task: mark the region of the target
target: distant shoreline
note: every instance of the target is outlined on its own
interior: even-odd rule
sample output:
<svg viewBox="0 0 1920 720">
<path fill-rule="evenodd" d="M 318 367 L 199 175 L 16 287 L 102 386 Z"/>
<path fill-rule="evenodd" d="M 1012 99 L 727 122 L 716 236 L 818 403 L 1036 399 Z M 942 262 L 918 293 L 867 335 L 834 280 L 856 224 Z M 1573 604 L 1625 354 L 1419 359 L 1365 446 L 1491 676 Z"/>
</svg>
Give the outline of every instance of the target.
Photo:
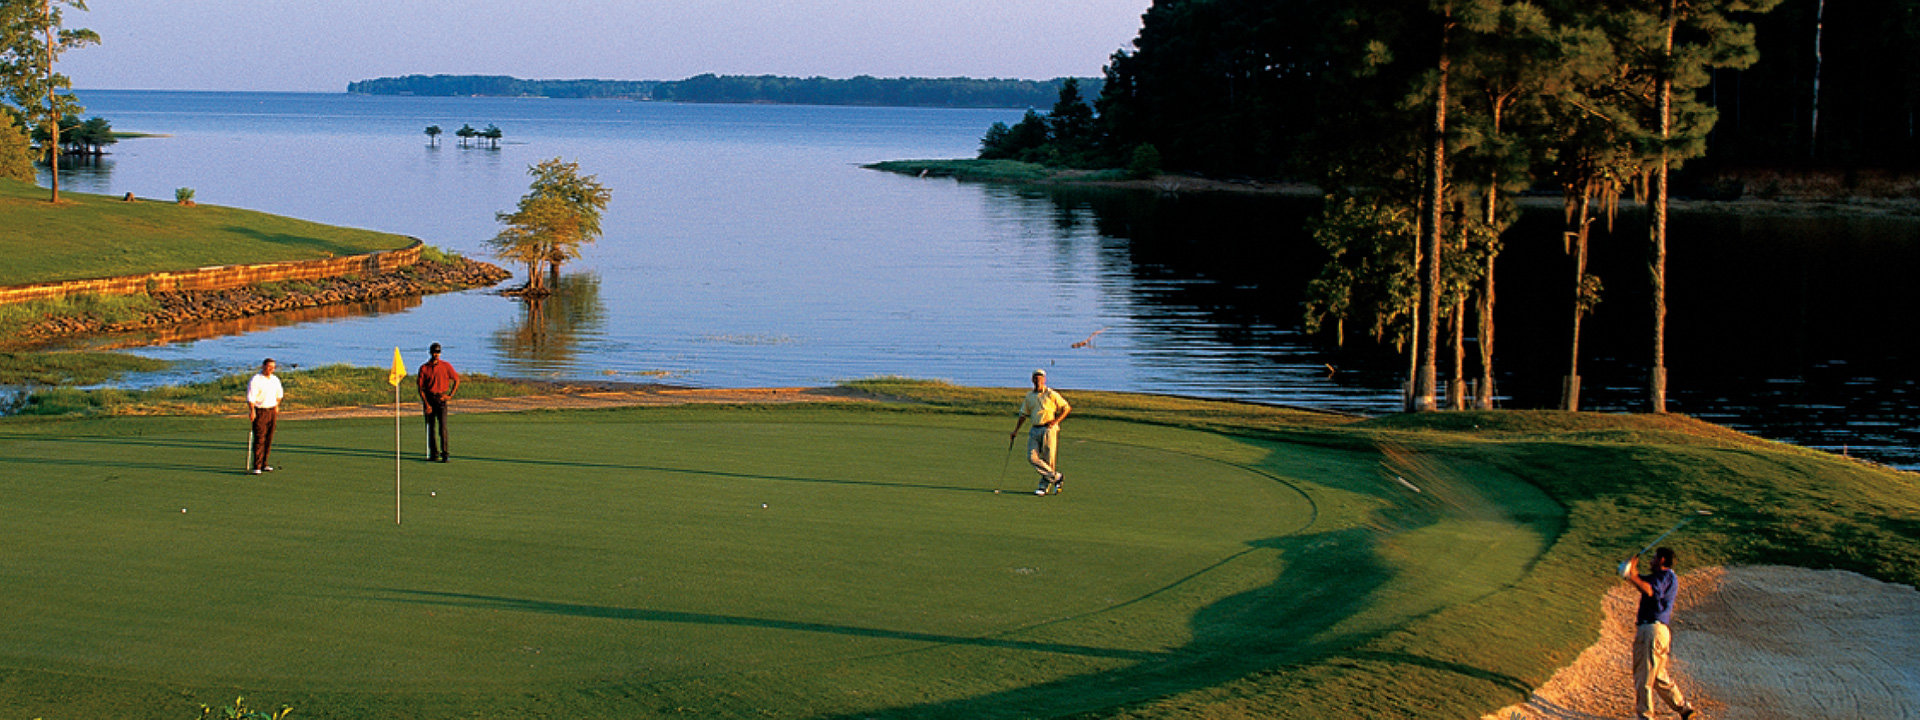
<svg viewBox="0 0 1920 720">
<path fill-rule="evenodd" d="M 857 76 L 845 79 L 764 75 L 748 76 L 703 74 L 676 81 L 576 79 L 538 80 L 482 75 L 412 75 L 355 81 L 347 85 L 348 94 L 425 97 L 532 97 L 556 99 L 607 99 L 714 104 L 753 104 L 1000 109 L 1047 107 L 1055 103 L 1067 78 L 1036 80 L 955 77 L 939 78 Z M 1104 78 L 1075 78 L 1087 100 L 1098 97 Z"/>
</svg>

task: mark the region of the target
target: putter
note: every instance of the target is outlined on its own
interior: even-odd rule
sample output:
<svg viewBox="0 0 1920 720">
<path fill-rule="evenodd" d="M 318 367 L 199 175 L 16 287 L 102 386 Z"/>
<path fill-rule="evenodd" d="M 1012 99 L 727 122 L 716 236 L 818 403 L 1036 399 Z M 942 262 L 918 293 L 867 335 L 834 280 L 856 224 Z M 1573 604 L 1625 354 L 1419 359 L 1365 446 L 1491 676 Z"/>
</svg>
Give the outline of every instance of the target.
<svg viewBox="0 0 1920 720">
<path fill-rule="evenodd" d="M 1686 517 L 1650 542 L 1632 557 L 1636 558 L 1655 548 L 1660 542 L 1690 522 L 1700 517 L 1711 516 L 1712 512 L 1706 509 L 1700 509 L 1695 511 L 1694 515 Z M 1621 561 L 1618 566 L 1618 574 L 1623 578 L 1627 576 L 1628 561 Z"/>
<path fill-rule="evenodd" d="M 250 423 L 249 438 L 247 446 L 247 463 L 245 470 L 250 472 L 254 466 L 254 448 L 253 448 L 255 436 Z"/>
<path fill-rule="evenodd" d="M 999 486 L 1004 484 L 1005 475 L 1009 468 L 1015 441 L 1017 436 L 1017 432 L 1010 434 L 1009 444 L 1003 460 L 1003 467 L 996 485 L 996 493 Z"/>
</svg>

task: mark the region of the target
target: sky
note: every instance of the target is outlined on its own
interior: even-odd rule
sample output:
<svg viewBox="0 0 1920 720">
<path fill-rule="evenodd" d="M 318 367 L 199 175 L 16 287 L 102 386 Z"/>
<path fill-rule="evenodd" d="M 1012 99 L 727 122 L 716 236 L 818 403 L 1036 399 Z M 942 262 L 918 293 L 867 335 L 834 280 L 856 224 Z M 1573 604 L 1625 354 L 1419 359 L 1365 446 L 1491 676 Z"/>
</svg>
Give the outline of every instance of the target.
<svg viewBox="0 0 1920 720">
<path fill-rule="evenodd" d="M 89 11 L 67 10 L 66 26 L 96 30 L 103 43 L 63 54 L 59 68 L 80 89 L 343 92 L 350 81 L 412 74 L 483 74 L 535 79 L 677 80 L 704 73 L 812 77 L 953 77 L 1041 79 L 1097 76 L 1113 52 L 1130 47 L 1151 0 L 542 0 L 88 0 Z"/>
</svg>

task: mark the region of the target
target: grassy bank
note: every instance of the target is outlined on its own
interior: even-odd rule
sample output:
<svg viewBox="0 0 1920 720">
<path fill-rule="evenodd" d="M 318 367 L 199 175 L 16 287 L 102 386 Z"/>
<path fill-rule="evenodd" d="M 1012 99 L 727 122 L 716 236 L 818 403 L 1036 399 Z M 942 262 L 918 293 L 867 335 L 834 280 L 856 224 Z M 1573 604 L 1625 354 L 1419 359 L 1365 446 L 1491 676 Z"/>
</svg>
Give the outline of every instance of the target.
<svg viewBox="0 0 1920 720">
<path fill-rule="evenodd" d="M 112 381 L 130 372 L 156 371 L 165 368 L 168 362 L 121 353 L 93 352 L 0 352 L 0 385 L 32 386 L 92 385 Z"/>
<path fill-rule="evenodd" d="M 241 476 L 234 421 L 191 417 L 0 420 L 0 514 L 34 519 L 0 574 L 22 623 L 0 641 L 0 715 L 170 717 L 242 694 L 255 706 L 295 705 L 299 717 L 1281 717 L 1475 717 L 1519 699 L 1593 640 L 1613 563 L 1698 505 L 1717 512 L 1672 539 L 1686 565 L 1761 562 L 1847 568 L 1893 582 L 1920 582 L 1920 487 L 1913 478 L 1680 418 L 1542 413 L 1455 413 L 1362 420 L 1249 405 L 1082 391 L 1063 437 L 1066 492 L 1038 499 L 1006 440 L 1019 391 L 876 379 L 855 385 L 905 402 L 830 406 L 711 406 L 459 416 L 452 464 L 406 464 L 406 525 L 394 526 L 392 424 L 374 419 L 284 423 L 271 477 Z M 386 389 L 376 370 L 348 381 Z"/>
<path fill-rule="evenodd" d="M 1117 170 L 1097 172 L 1048 167 L 1038 164 L 1007 160 L 950 159 L 946 160 L 915 160 L 889 161 L 865 165 L 864 168 L 899 174 L 928 177 L 950 177 L 962 180 L 1008 182 L 1084 182 L 1115 181 L 1125 179 L 1125 172 Z"/>
<path fill-rule="evenodd" d="M 169 415 L 209 415 L 243 413 L 245 392 L 251 373 L 229 375 L 210 382 L 136 390 L 105 388 L 83 390 L 72 387 L 48 387 L 32 391 L 17 412 L 26 416 Z M 388 404 L 393 402 L 392 387 L 386 383 L 386 369 L 333 365 L 277 372 L 288 394 L 282 406 L 290 410 Z M 154 370 L 144 358 L 114 353 L 0 353 L 0 374 L 8 368 L 5 362 L 17 363 L 23 374 L 39 368 L 38 377 L 58 379 L 61 373 L 81 373 L 80 367 Z M 458 396 L 469 399 L 516 396 L 540 393 L 545 385 L 475 374 L 463 374 Z M 416 402 L 408 379 L 402 381 L 401 397 L 404 402 Z M 75 374 L 71 384 L 90 384 L 105 380 Z"/>
<path fill-rule="evenodd" d="M 0 286 L 135 274 L 209 266 L 315 259 L 403 248 L 412 241 L 403 236 L 366 230 L 338 227 L 251 211 L 210 205 L 182 206 L 169 201 L 144 200 L 128 203 L 121 198 L 65 192 L 59 205 L 47 203 L 47 190 L 28 183 L 0 179 L 0 256 L 9 260 L 0 266 Z"/>
</svg>

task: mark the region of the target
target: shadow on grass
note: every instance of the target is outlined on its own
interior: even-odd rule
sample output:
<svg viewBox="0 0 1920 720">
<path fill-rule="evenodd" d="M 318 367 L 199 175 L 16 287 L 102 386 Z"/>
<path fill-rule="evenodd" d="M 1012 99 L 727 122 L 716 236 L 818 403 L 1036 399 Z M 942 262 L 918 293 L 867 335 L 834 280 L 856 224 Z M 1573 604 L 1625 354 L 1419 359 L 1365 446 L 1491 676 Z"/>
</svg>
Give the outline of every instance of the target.
<svg viewBox="0 0 1920 720">
<path fill-rule="evenodd" d="M 142 460 L 114 460 L 91 456 L 67 458 L 31 457 L 10 449 L 0 455 L 0 465 L 28 465 L 64 467 L 139 469 L 230 474 L 241 474 L 235 467 L 226 465 L 218 466 L 159 461 L 153 460 L 154 454 L 138 455 Z M 0 434 L 0 442 L 15 441 L 46 443 L 64 443 L 120 447 L 131 446 L 164 449 L 231 452 L 236 459 L 243 458 L 249 450 L 246 437 L 237 437 L 230 441 L 141 439 L 121 437 L 66 437 Z"/>
<path fill-rule="evenodd" d="M 264 243 L 285 247 L 302 249 L 337 256 L 356 255 L 368 252 L 366 248 L 358 247 L 308 236 L 283 233 L 271 233 L 244 226 L 228 226 L 220 229 L 235 235 L 248 237 Z"/>
<path fill-rule="evenodd" d="M 382 588 L 374 591 L 392 596 L 377 599 L 390 602 L 641 622 L 749 627 L 774 630 L 815 633 L 949 645 L 967 645 L 999 649 L 1051 653 L 1139 661 L 1151 660 L 1160 653 L 1059 643 L 1025 641 L 992 636 L 972 637 L 729 615 L 561 603 L 519 598 L 443 592 Z"/>
<path fill-rule="evenodd" d="M 1121 669 L 1073 677 L 982 696 L 937 703 L 850 713 L 836 718 L 981 717 L 1050 717 L 1093 711 L 1221 685 L 1261 671 L 1327 657 L 1356 646 L 1372 636 L 1371 630 L 1330 634 L 1329 629 L 1361 612 L 1373 601 L 1371 595 L 1394 576 L 1392 572 L 1374 561 L 1376 536 L 1364 529 L 1347 529 L 1331 532 L 1269 539 L 1253 543 L 1253 547 L 1277 549 L 1286 567 L 1270 585 L 1223 599 L 1196 612 L 1191 620 L 1192 642 L 1172 652 L 1157 654 Z"/>
</svg>

